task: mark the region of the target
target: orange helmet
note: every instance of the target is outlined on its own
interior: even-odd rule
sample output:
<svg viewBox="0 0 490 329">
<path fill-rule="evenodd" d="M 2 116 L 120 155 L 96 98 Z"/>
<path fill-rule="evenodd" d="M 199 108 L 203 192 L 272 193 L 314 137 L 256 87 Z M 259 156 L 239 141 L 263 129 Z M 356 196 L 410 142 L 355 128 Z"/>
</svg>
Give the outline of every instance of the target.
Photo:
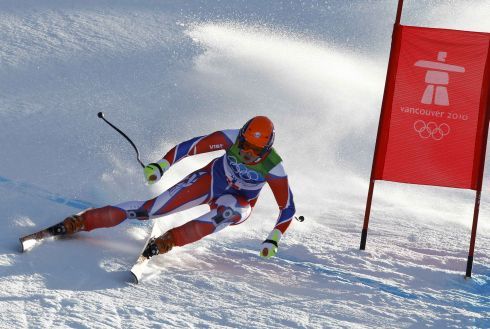
<svg viewBox="0 0 490 329">
<path fill-rule="evenodd" d="M 261 157 L 271 150 L 271 148 L 274 141 L 275 133 L 274 126 L 271 120 L 265 116 L 256 116 L 248 121 L 241 129 L 238 138 L 238 144 L 239 148 L 252 151 L 255 155 Z"/>
</svg>

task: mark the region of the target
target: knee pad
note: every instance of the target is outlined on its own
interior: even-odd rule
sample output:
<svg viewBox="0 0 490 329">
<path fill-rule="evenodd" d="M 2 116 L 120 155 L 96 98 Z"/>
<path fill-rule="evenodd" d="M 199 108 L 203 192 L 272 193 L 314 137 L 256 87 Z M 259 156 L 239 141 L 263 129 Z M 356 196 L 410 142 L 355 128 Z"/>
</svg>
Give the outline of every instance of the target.
<svg viewBox="0 0 490 329">
<path fill-rule="evenodd" d="M 251 207 L 247 200 L 239 196 L 228 195 L 224 195 L 216 199 L 211 206 L 214 209 L 216 209 L 216 215 L 212 218 L 216 226 L 226 225 L 233 224 L 237 224 L 242 222 L 248 218 L 251 212 Z"/>
<path fill-rule="evenodd" d="M 170 230 L 176 246 L 181 246 L 198 240 L 209 234 L 214 233 L 222 229 L 231 224 L 237 224 L 247 219 L 251 212 L 251 205 L 243 198 L 230 195 L 223 195 L 217 199 L 210 205 L 212 209 L 209 213 L 207 213 L 196 219 L 186 223 L 183 225 Z"/>
<path fill-rule="evenodd" d="M 145 202 L 141 201 L 128 201 L 130 202 L 126 202 L 116 205 L 115 207 L 119 208 L 125 211 L 128 219 L 132 219 L 145 220 L 149 219 L 149 213 L 147 209 L 149 207 L 145 206 L 149 203 L 149 201 Z"/>
</svg>

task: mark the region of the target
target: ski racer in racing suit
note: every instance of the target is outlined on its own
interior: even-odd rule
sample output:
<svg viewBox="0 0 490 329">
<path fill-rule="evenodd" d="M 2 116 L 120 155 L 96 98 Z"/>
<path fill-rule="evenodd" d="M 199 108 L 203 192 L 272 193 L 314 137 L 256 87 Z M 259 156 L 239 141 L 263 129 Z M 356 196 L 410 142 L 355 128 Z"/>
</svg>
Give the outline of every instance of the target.
<svg viewBox="0 0 490 329">
<path fill-rule="evenodd" d="M 251 119 L 240 129 L 217 131 L 206 136 L 196 137 L 175 146 L 160 160 L 145 167 L 144 172 L 147 182 L 154 185 L 172 165 L 189 156 L 221 150 L 227 151 L 224 155 L 214 159 L 204 167 L 193 172 L 178 183 L 158 196 L 147 201 L 131 201 L 112 206 L 89 209 L 67 218 L 62 222 L 52 227 L 57 234 L 71 234 L 81 231 L 89 231 L 98 228 L 115 226 L 127 219 L 146 220 L 150 218 L 168 215 L 206 203 L 211 208 L 209 212 L 178 227 L 173 228 L 159 237 L 153 238 L 148 244 L 143 254 L 147 258 L 167 252 L 176 246 L 181 246 L 197 241 L 230 225 L 240 224 L 249 217 L 261 190 L 265 184 L 269 184 L 280 210 L 278 219 L 272 231 L 262 244 L 259 256 L 267 258 L 274 256 L 278 249 L 278 243 L 290 224 L 295 211 L 293 196 L 288 183 L 288 178 L 282 164 L 282 159 L 272 147 L 275 134 L 274 127 L 270 119 L 264 116 L 258 116 Z"/>
</svg>

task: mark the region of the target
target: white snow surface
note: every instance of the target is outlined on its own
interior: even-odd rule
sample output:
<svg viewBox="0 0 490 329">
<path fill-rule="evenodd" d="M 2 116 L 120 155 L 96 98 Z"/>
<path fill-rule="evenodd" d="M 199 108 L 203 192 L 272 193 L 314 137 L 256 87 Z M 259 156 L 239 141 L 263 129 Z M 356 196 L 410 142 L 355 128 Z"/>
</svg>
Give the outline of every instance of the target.
<svg viewBox="0 0 490 329">
<path fill-rule="evenodd" d="M 366 251 L 358 250 L 387 61 L 397 1 L 291 1 L 231 0 L 163 1 L 1 0 L 0 5 L 0 213 L 0 328 L 490 328 L 490 188 L 488 173 L 485 178 L 472 279 L 464 280 L 475 194 L 471 191 L 377 182 Z M 17 238 L 56 223 L 80 208 L 153 198 L 220 153 L 197 156 L 179 162 L 157 186 L 147 187 L 131 146 L 95 115 L 100 111 L 133 138 L 145 163 L 156 161 L 176 143 L 220 129 L 238 128 L 251 116 L 265 113 L 277 124 L 276 148 L 284 159 L 299 214 L 307 217 L 304 223 L 294 221 L 281 241 L 278 256 L 267 261 L 258 256 L 260 245 L 275 223 L 278 212 L 271 192 L 266 186 L 251 217 L 244 223 L 152 259 L 140 285 L 129 283 L 129 271 L 144 241 L 149 222 L 127 221 L 114 228 L 81 233 L 70 239 L 46 241 L 21 255 Z M 402 23 L 409 24 L 490 32 L 489 1 L 424 1 L 406 0 Z M 199 216 L 203 207 L 155 220 L 165 230 Z"/>
</svg>

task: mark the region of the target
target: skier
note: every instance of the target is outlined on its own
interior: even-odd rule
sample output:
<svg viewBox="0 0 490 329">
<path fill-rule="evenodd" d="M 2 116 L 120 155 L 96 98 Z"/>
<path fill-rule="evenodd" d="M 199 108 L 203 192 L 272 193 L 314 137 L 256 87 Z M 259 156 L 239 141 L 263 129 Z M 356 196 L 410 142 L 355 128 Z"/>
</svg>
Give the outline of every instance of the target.
<svg viewBox="0 0 490 329">
<path fill-rule="evenodd" d="M 264 116 L 257 116 L 249 120 L 241 129 L 217 131 L 206 136 L 197 137 L 179 144 L 170 150 L 161 160 L 147 165 L 144 169 L 145 178 L 150 185 L 160 180 L 164 173 L 174 164 L 188 156 L 220 150 L 225 150 L 226 154 L 213 160 L 206 166 L 193 172 L 178 183 L 157 197 L 147 201 L 131 201 L 112 206 L 89 209 L 67 218 L 63 221 L 47 229 L 51 235 L 69 235 L 81 231 L 90 231 L 97 228 L 112 227 L 128 219 L 146 220 L 153 217 L 163 216 L 204 204 L 208 204 L 210 208 L 209 212 L 178 227 L 173 228 L 162 235 L 151 240 L 142 254 L 147 258 L 170 251 L 174 246 L 182 246 L 196 241 L 227 226 L 240 224 L 249 217 L 261 190 L 265 183 L 269 184 L 279 207 L 280 213 L 275 226 L 261 247 L 260 256 L 270 258 L 277 253 L 279 241 L 289 225 L 295 212 L 293 198 L 283 166 L 281 158 L 272 147 L 275 135 L 274 126 L 270 119 Z"/>
</svg>

